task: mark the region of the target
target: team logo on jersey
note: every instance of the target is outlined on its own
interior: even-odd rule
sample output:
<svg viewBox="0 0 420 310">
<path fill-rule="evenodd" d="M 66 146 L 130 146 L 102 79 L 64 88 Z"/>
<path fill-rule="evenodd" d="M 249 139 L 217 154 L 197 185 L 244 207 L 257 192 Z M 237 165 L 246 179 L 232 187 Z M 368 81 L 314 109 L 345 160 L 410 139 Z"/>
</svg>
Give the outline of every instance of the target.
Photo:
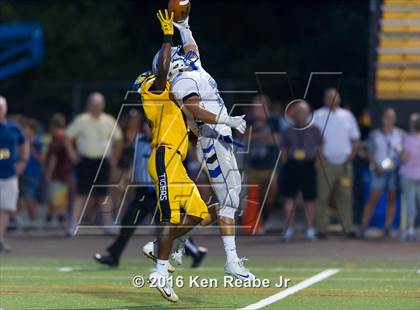
<svg viewBox="0 0 420 310">
<path fill-rule="evenodd" d="M 159 179 L 159 200 L 162 201 L 168 200 L 167 193 L 167 186 L 166 173 L 164 173 L 158 177 Z"/>
</svg>

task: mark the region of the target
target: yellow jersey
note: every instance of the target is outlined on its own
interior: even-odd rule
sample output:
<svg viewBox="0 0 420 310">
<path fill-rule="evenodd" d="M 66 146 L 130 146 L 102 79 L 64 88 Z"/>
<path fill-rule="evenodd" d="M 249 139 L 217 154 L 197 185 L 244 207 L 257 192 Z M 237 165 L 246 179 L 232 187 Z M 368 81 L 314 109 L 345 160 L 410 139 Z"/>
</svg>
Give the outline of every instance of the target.
<svg viewBox="0 0 420 310">
<path fill-rule="evenodd" d="M 142 103 L 146 117 L 149 121 L 151 126 L 151 132 L 152 140 L 151 144 L 152 148 L 156 148 L 160 146 L 167 146 L 173 148 L 179 152 L 183 161 L 186 157 L 189 144 L 187 127 L 184 118 L 182 111 L 178 105 L 171 99 L 169 90 L 171 85 L 167 82 L 164 92 L 156 93 L 151 89 L 154 83 L 155 77 L 156 76 L 152 75 L 143 82 L 139 91 L 141 95 Z"/>
</svg>

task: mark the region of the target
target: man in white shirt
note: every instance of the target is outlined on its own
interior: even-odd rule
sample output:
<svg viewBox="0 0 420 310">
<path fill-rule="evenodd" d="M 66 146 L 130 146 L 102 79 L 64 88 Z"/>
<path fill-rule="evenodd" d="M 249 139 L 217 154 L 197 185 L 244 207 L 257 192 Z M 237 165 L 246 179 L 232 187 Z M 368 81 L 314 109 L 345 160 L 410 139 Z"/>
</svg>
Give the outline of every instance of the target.
<svg viewBox="0 0 420 310">
<path fill-rule="evenodd" d="M 328 208 L 333 196 L 335 198 L 334 203 L 346 234 L 351 233 L 352 219 L 352 163 L 356 150 L 357 143 L 360 137 L 360 132 L 355 118 L 351 112 L 340 107 L 341 99 L 340 95 L 337 90 L 333 88 L 328 88 L 324 94 L 324 106 L 315 112 L 314 124 L 320 129 L 323 135 L 323 142 L 322 153 L 323 159 L 318 169 L 318 197 L 316 205 L 316 226 L 320 237 L 325 236 L 329 222 L 329 212 Z"/>
<path fill-rule="evenodd" d="M 73 222 L 71 227 L 69 233 L 73 234 L 76 223 L 80 220 L 82 208 L 94 184 L 103 185 L 108 185 L 110 171 L 114 169 L 121 152 L 122 133 L 115 120 L 111 115 L 104 113 L 105 105 L 105 97 L 100 92 L 92 92 L 87 99 L 87 108 L 85 112 L 76 117 L 66 130 L 66 138 L 65 142 L 71 161 L 76 165 L 77 185 L 77 195 L 72 217 Z M 102 203 L 107 195 L 107 186 L 98 186 L 91 194 L 89 203 L 92 207 L 101 205 L 105 208 Z M 109 226 L 112 222 L 112 217 L 109 211 L 103 210 L 104 224 Z M 90 213 L 90 208 L 88 208 L 86 213 Z M 111 148 L 107 149 L 110 142 Z"/>
</svg>

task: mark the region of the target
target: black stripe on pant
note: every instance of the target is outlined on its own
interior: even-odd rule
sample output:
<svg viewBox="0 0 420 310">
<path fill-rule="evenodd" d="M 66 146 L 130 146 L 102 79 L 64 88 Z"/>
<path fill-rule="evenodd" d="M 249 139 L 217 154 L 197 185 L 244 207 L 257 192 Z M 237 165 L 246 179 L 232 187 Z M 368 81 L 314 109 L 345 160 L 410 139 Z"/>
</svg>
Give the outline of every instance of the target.
<svg viewBox="0 0 420 310">
<path fill-rule="evenodd" d="M 158 199 L 160 207 L 161 217 L 161 222 L 169 222 L 171 218 L 171 212 L 169 200 L 168 186 L 166 169 L 165 164 L 165 147 L 162 146 L 157 149 L 156 154 L 156 168 L 158 179 Z"/>
</svg>

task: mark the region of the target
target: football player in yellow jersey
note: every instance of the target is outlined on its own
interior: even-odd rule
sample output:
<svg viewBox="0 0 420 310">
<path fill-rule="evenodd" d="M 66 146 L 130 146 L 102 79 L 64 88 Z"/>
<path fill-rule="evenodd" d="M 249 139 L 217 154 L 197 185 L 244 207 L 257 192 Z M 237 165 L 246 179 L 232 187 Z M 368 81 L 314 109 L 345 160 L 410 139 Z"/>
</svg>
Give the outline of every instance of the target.
<svg viewBox="0 0 420 310">
<path fill-rule="evenodd" d="M 171 55 L 173 28 L 173 12 L 170 18 L 166 9 L 164 15 L 160 10 L 157 15 L 162 27 L 164 35 L 159 61 L 159 69 L 156 75 L 142 74 L 134 84 L 140 86 L 139 90 L 145 114 L 150 123 L 152 139 L 151 145 L 152 151 L 149 161 L 148 168 L 150 174 L 155 183 L 160 213 L 161 227 L 158 238 L 158 252 L 156 264 L 156 271 L 151 274 L 149 278 L 151 285 L 157 288 L 163 297 L 171 301 L 177 301 L 178 297 L 173 290 L 170 282 L 168 273 L 169 257 L 173 241 L 186 233 L 208 216 L 207 206 L 201 198 L 196 186 L 188 176 L 182 162 L 185 160 L 188 149 L 188 133 L 181 109 L 170 97 L 169 86 L 167 79 Z M 186 215 L 181 219 L 181 207 Z"/>
<path fill-rule="evenodd" d="M 172 246 L 173 240 L 185 234 L 204 219 L 208 214 L 207 206 L 201 198 L 197 188 L 188 175 L 182 162 L 186 157 L 188 149 L 188 133 L 182 112 L 176 103 L 171 100 L 167 78 L 171 55 L 173 28 L 173 12 L 170 17 L 166 9 L 164 15 L 160 10 L 157 15 L 162 27 L 164 35 L 159 60 L 159 69 L 156 75 L 141 75 L 134 84 L 141 85 L 139 90 L 145 114 L 150 123 L 152 140 L 151 145 L 152 151 L 148 165 L 149 173 L 155 183 L 160 213 L 161 226 L 158 238 L 158 252 L 156 264 L 156 271 L 151 274 L 149 278 L 151 285 L 157 288 L 164 298 L 173 302 L 177 301 L 178 297 L 173 290 L 168 276 L 169 257 Z M 181 207 L 185 213 L 181 223 Z"/>
<path fill-rule="evenodd" d="M 196 186 L 188 176 L 182 162 L 185 158 L 188 150 L 188 130 L 181 109 L 172 98 L 169 91 L 168 74 L 185 70 L 194 70 L 182 59 L 175 59 L 172 46 L 172 36 L 174 32 L 173 23 L 173 12 L 170 17 L 166 9 L 164 14 L 159 10 L 157 16 L 161 24 L 164 35 L 161 49 L 157 57 L 157 65 L 154 69 L 154 75 L 143 74 L 136 80 L 134 88 L 138 88 L 142 98 L 142 102 L 145 113 L 150 123 L 152 132 L 152 153 L 149 160 L 148 169 L 151 176 L 155 183 L 160 214 L 161 226 L 158 238 L 158 249 L 156 265 L 156 271 L 150 275 L 149 280 L 152 286 L 157 288 L 164 298 L 171 301 L 177 301 L 178 297 L 173 290 L 168 276 L 169 257 L 173 241 L 177 238 L 184 235 L 201 222 L 208 217 L 208 208 L 202 199 Z M 216 123 L 221 122 L 242 132 L 246 130 L 246 124 L 242 117 L 225 117 L 222 121 L 219 116 L 203 109 L 198 104 L 194 107 L 196 111 L 195 116 L 199 119 L 208 123 Z M 181 208 L 185 214 L 181 219 Z"/>
</svg>

